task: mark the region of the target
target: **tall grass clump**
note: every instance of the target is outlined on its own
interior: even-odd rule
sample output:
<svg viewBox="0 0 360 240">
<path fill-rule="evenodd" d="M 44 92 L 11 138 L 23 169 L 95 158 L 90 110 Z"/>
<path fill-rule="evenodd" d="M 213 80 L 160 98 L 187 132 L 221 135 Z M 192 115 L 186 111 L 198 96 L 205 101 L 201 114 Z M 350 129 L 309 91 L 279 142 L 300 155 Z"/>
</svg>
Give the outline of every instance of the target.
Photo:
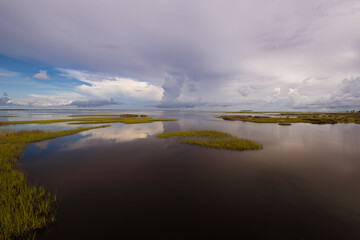
<svg viewBox="0 0 360 240">
<path fill-rule="evenodd" d="M 45 191 L 43 187 L 39 186 L 35 186 L 28 183 L 25 174 L 20 169 L 18 159 L 21 158 L 27 144 L 52 138 L 74 134 L 87 130 L 107 126 L 101 126 L 89 128 L 79 128 L 71 130 L 59 131 L 24 130 L 20 131 L 2 131 L 0 134 L 0 240 L 17 239 L 34 239 L 37 232 L 55 222 L 56 206 L 56 195 Z"/>
<path fill-rule="evenodd" d="M 185 131 L 171 132 L 159 134 L 156 137 L 163 138 L 177 137 L 181 143 L 219 149 L 224 149 L 241 151 L 246 150 L 256 150 L 264 148 L 262 145 L 254 141 L 246 139 L 239 138 L 226 133 L 210 130 L 203 130 L 199 131 Z"/>
</svg>

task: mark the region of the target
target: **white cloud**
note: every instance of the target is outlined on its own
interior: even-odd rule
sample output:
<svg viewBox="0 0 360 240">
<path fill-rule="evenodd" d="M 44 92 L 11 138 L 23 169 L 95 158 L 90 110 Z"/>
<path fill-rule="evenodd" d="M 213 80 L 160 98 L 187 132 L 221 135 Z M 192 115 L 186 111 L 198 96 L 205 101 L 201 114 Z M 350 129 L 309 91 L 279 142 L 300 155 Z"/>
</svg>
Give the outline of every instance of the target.
<svg viewBox="0 0 360 240">
<path fill-rule="evenodd" d="M 9 98 L 7 92 L 3 92 L 3 97 L 0 97 L 0 106 L 26 107 L 55 107 L 60 106 L 71 103 L 71 102 L 74 97 L 78 97 L 80 96 L 75 93 L 63 92 L 58 92 L 53 95 L 48 95 L 30 94 L 26 97 L 25 98 L 13 99 Z"/>
<path fill-rule="evenodd" d="M 112 76 L 108 74 L 96 73 L 92 73 L 83 71 L 79 71 L 70 69 L 58 69 L 63 72 L 63 76 L 71 78 L 75 78 L 85 83 L 87 83 L 76 87 L 76 90 L 83 94 L 88 95 L 95 97 L 102 98 L 117 98 L 122 97 L 131 98 L 137 100 L 149 100 L 158 101 L 162 99 L 163 94 L 163 90 L 161 87 L 153 85 L 147 82 L 142 81 L 138 81 L 130 78 L 125 78 L 116 76 Z"/>
<path fill-rule="evenodd" d="M 32 76 L 35 78 L 43 80 L 50 80 L 50 77 L 48 76 L 46 71 L 44 70 L 40 70 L 39 73 L 38 73 Z"/>
<path fill-rule="evenodd" d="M 271 96 L 267 96 L 266 98 L 266 102 L 269 104 L 275 103 L 276 102 L 280 100 L 281 100 L 281 89 L 279 86 L 278 88 L 274 88 L 274 89 Z"/>
<path fill-rule="evenodd" d="M 273 96 L 275 97 L 279 97 L 281 93 L 281 88 L 275 88 L 274 91 Z"/>
<path fill-rule="evenodd" d="M 0 76 L 12 76 L 10 74 L 6 73 L 1 73 L 0 71 Z"/>
<path fill-rule="evenodd" d="M 128 78 L 123 78 L 115 77 L 115 80 L 104 80 L 99 82 L 97 81 L 88 81 L 88 83 L 92 84 L 91 86 L 85 85 L 78 86 L 77 89 L 81 92 L 89 94 L 100 97 L 113 96 L 118 96 L 120 93 L 124 96 L 136 99 L 143 100 L 153 100 L 157 101 L 161 99 L 163 90 L 159 87 L 157 87 L 146 82 L 141 82 Z"/>
<path fill-rule="evenodd" d="M 79 98 L 83 99 L 83 96 L 73 92 L 54 92 L 53 95 L 30 94 L 29 93 L 28 98 L 14 101 L 15 104 L 22 105 L 36 106 L 43 107 L 54 107 L 68 105 L 72 103 L 74 99 Z"/>
<path fill-rule="evenodd" d="M 288 107 L 299 107 L 304 106 L 309 103 L 309 97 L 301 94 L 299 93 L 298 89 L 294 89 L 290 88 L 288 92 L 288 95 L 286 100 L 285 103 Z"/>
<path fill-rule="evenodd" d="M 0 68 L 0 77 L 13 77 L 18 75 L 18 74 L 17 72 L 13 72 L 2 68 Z"/>
</svg>

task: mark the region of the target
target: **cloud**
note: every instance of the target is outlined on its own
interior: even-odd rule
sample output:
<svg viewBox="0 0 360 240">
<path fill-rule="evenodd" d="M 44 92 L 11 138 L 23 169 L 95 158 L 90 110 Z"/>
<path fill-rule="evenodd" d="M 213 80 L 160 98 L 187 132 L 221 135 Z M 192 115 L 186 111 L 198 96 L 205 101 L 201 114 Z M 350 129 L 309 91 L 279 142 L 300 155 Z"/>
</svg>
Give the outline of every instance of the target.
<svg viewBox="0 0 360 240">
<path fill-rule="evenodd" d="M 238 89 L 238 93 L 240 93 L 243 97 L 247 97 L 250 93 L 251 92 L 251 88 L 247 86 L 245 87 L 244 87 L 240 89 Z"/>
<path fill-rule="evenodd" d="M 301 109 L 308 110 L 306 109 L 317 110 L 332 110 L 337 109 L 335 110 L 341 111 L 355 109 L 360 109 L 360 77 L 352 77 L 350 78 L 343 79 L 341 83 L 337 85 L 337 90 L 335 90 L 331 93 L 318 96 L 310 96 L 303 94 L 296 88 L 290 88 L 286 96 L 284 97 L 277 97 L 281 100 L 283 105 L 293 109 Z M 304 84 L 307 85 L 307 83 Z"/>
<path fill-rule="evenodd" d="M 131 99 L 142 100 L 148 100 L 157 101 L 161 99 L 163 94 L 163 88 L 156 86 L 144 81 L 138 81 L 134 79 L 128 78 L 119 77 L 115 75 L 74 70 L 70 69 L 58 69 L 63 73 L 62 75 L 69 78 L 74 78 L 84 83 L 84 84 L 77 86 L 76 89 L 80 93 L 94 97 L 101 98 L 119 98 L 126 97 Z"/>
<path fill-rule="evenodd" d="M 7 73 L 1 73 L 0 71 L 0 77 L 5 77 L 3 76 L 7 77 L 12 76 L 11 74 Z"/>
<path fill-rule="evenodd" d="M 274 91 L 273 96 L 275 97 L 279 97 L 281 93 L 281 88 L 275 88 Z"/>
<path fill-rule="evenodd" d="M 29 94 L 26 98 L 14 100 L 14 103 L 25 106 L 32 107 L 62 107 L 67 105 L 71 103 L 74 99 L 78 99 L 82 97 L 82 96 L 76 93 L 72 92 L 61 91 L 57 91 L 55 92 L 48 92 L 50 93 L 46 95 L 36 94 Z"/>
<path fill-rule="evenodd" d="M 161 102 L 163 103 L 161 104 L 166 104 L 173 103 L 179 98 L 181 90 L 182 87 L 185 79 L 185 76 L 181 74 L 177 73 L 169 73 L 166 77 L 163 85 L 164 93 Z"/>
<path fill-rule="evenodd" d="M 288 92 L 288 95 L 286 100 L 285 103 L 286 106 L 294 108 L 297 108 L 305 106 L 309 103 L 309 98 L 306 96 L 299 93 L 298 89 L 294 89 L 290 88 Z"/>
<path fill-rule="evenodd" d="M 120 105 L 124 104 L 119 102 L 112 100 L 114 99 L 109 99 L 111 100 L 78 100 L 74 101 L 67 105 L 68 106 L 74 106 L 80 108 L 97 107 L 112 105 Z"/>
<path fill-rule="evenodd" d="M 322 95 L 325 101 L 335 92 L 342 79 L 352 76 L 359 76 L 360 52 L 359 42 L 360 36 L 356 22 L 360 21 L 360 1 L 325 1 L 321 0 L 305 1 L 271 1 L 265 0 L 243 1 L 226 1 L 208 0 L 190 1 L 182 0 L 106 1 L 106 3 L 94 1 L 30 1 L 19 1 L 1 1 L 0 6 L 0 52 L 4 55 L 21 59 L 34 59 L 52 66 L 61 66 L 70 75 L 84 83 L 74 89 L 88 99 L 105 99 L 112 98 L 124 102 L 128 99 L 139 99 L 143 101 L 158 101 L 160 106 L 171 105 L 176 106 L 182 103 L 200 102 L 234 104 L 237 108 L 252 102 L 254 107 L 260 108 L 267 104 L 279 104 L 274 107 L 296 107 L 307 103 L 309 108 Z M 311 87 L 306 87 L 303 83 L 304 79 L 311 79 Z M 274 88 L 281 88 L 281 94 L 274 96 Z M 70 69 L 86 69 L 90 72 L 80 71 L 71 73 Z M 255 89 L 249 87 L 254 85 L 260 86 Z"/>
<path fill-rule="evenodd" d="M 0 97 L 0 106 L 25 107 L 76 107 L 80 108 L 97 107 L 112 105 L 122 105 L 122 103 L 113 99 L 105 100 L 107 99 L 73 100 L 75 98 L 85 98 L 80 95 L 75 93 L 63 92 L 58 92 L 53 95 L 49 95 L 29 94 L 27 98 L 14 100 L 9 98 L 7 92 L 3 92 L 3 97 Z"/>
<path fill-rule="evenodd" d="M 3 97 L 0 97 L 0 106 L 2 106 L 11 105 L 10 98 L 9 100 L 8 95 L 5 91 L 3 94 Z"/>
<path fill-rule="evenodd" d="M 40 70 L 40 72 L 32 76 L 35 78 L 43 80 L 50 80 L 49 76 L 48 76 L 46 71 L 44 70 Z"/>
<path fill-rule="evenodd" d="M 183 108 L 187 109 L 190 108 L 194 108 L 203 106 L 208 105 L 208 103 L 196 102 L 171 102 L 167 103 L 163 102 L 154 106 L 158 108 L 171 109 L 179 109 Z"/>
<path fill-rule="evenodd" d="M 282 99 L 281 96 L 281 89 L 279 86 L 278 88 L 274 88 L 271 96 L 267 96 L 266 98 L 266 102 L 269 104 L 272 104 L 278 102 Z"/>
<path fill-rule="evenodd" d="M 0 69 L 0 77 L 13 77 L 18 75 L 18 73 L 16 72 L 9 71 L 5 69 L 1 68 Z"/>
<path fill-rule="evenodd" d="M 0 98 L 0 106 L 3 107 L 7 108 L 8 107 L 17 107 L 21 106 L 20 107 L 24 106 L 24 104 L 18 103 L 12 99 L 11 99 L 7 93 L 8 92 L 3 92 L 3 96 L 1 97 Z M 26 103 L 25 105 L 27 105 Z"/>
<path fill-rule="evenodd" d="M 216 103 L 204 102 L 200 100 L 197 101 L 189 102 L 178 101 L 176 102 L 171 102 L 167 103 L 161 102 L 160 104 L 156 105 L 153 106 L 155 107 L 165 109 L 183 109 L 202 108 L 210 108 L 208 109 L 217 108 L 223 108 L 232 107 L 238 104 L 230 103 Z"/>
<path fill-rule="evenodd" d="M 360 77 L 350 77 L 352 78 L 347 78 L 343 80 L 341 84 L 339 85 L 339 89 L 335 91 L 331 94 L 327 96 L 322 96 L 315 101 L 310 105 L 317 107 L 326 107 L 334 109 L 346 109 L 353 108 L 360 109 Z"/>
</svg>

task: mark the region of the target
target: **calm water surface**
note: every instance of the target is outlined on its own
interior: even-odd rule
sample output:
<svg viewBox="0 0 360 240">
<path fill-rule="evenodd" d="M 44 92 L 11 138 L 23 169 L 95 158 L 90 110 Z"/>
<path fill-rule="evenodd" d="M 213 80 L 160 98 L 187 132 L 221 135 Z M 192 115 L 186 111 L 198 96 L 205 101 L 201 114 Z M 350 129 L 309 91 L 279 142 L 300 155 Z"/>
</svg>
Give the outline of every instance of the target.
<svg viewBox="0 0 360 240">
<path fill-rule="evenodd" d="M 213 113 L 161 111 L 144 113 L 154 116 L 180 118 L 177 122 L 162 122 L 128 125 L 117 123 L 108 128 L 87 131 L 79 134 L 32 144 L 25 150 L 24 167 L 31 182 L 45 186 L 49 191 L 56 191 L 59 201 L 58 223 L 41 239 L 133 239 L 141 237 L 153 237 L 171 239 L 181 239 L 214 237 L 218 239 L 360 239 L 360 125 L 350 124 L 325 125 L 295 124 L 288 126 L 223 121 L 215 118 Z M 228 132 L 234 135 L 258 141 L 264 145 L 264 150 L 240 152 L 202 148 L 194 146 L 182 145 L 171 139 L 157 139 L 155 135 L 166 131 L 195 130 L 210 129 Z M 44 118 L 55 118 L 68 112 L 42 113 Z"/>
</svg>

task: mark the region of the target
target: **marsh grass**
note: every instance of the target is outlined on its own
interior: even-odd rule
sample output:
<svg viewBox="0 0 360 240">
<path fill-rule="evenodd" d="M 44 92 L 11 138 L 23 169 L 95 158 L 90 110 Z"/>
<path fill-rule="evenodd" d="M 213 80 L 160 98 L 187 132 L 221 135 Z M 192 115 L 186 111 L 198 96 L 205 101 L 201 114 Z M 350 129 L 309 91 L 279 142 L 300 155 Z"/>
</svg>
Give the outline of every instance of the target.
<svg viewBox="0 0 360 240">
<path fill-rule="evenodd" d="M 130 118 L 143 117 L 147 117 L 147 115 L 143 114 L 140 115 L 136 114 L 95 114 L 91 115 L 71 115 L 68 117 L 95 117 L 93 116 L 97 117 L 101 116 L 110 117 L 117 117 Z"/>
<path fill-rule="evenodd" d="M 175 121 L 178 119 L 156 118 L 150 118 L 145 116 L 147 115 L 135 115 L 139 117 L 131 117 L 130 118 L 128 114 L 124 115 L 117 115 L 117 117 L 88 117 L 74 118 L 62 119 L 40 120 L 18 121 L 0 121 L 0 126 L 3 125 L 8 125 L 31 124 L 47 124 L 67 122 L 69 124 L 94 124 L 117 123 L 133 124 L 140 123 L 149 123 L 159 121 Z"/>
<path fill-rule="evenodd" d="M 20 169 L 18 160 L 22 155 L 27 144 L 48 139 L 74 134 L 88 130 L 110 126 L 108 125 L 101 126 L 60 131 L 49 131 L 31 130 L 13 131 L 9 130 L 0 132 L 0 239 L 4 240 L 13 239 L 31 239 L 35 237 L 36 232 L 55 222 L 56 202 L 56 195 L 46 192 L 44 188 L 40 186 L 34 186 L 28 183 L 25 175 Z"/>
<path fill-rule="evenodd" d="M 107 118 L 91 119 L 87 119 L 84 121 L 80 121 L 68 123 L 69 124 L 76 124 L 74 125 L 81 124 L 95 124 L 114 123 L 134 124 L 141 123 L 148 123 L 160 121 L 176 121 L 177 119 L 156 118 L 149 118 L 143 117 L 141 118 Z"/>
<path fill-rule="evenodd" d="M 227 133 L 220 132 L 211 130 L 203 130 L 199 131 L 185 131 L 171 132 L 159 134 L 156 137 L 163 138 L 177 137 L 180 143 L 181 143 L 219 149 L 224 149 L 241 151 L 246 150 L 256 150 L 264 148 L 262 145 L 254 141 L 240 138 L 231 135 Z"/>
<path fill-rule="evenodd" d="M 216 113 L 220 113 L 235 114 L 272 114 L 276 112 L 266 112 L 250 111 L 227 111 L 225 112 L 218 112 Z"/>
<path fill-rule="evenodd" d="M 260 123 L 277 123 L 280 125 L 288 125 L 294 123 L 301 123 L 322 124 L 326 124 L 349 123 L 353 123 L 360 124 L 360 113 L 280 113 L 278 114 L 273 114 L 272 113 L 273 117 L 265 116 L 238 115 L 223 115 L 217 117 L 230 121 L 238 121 Z"/>
</svg>

